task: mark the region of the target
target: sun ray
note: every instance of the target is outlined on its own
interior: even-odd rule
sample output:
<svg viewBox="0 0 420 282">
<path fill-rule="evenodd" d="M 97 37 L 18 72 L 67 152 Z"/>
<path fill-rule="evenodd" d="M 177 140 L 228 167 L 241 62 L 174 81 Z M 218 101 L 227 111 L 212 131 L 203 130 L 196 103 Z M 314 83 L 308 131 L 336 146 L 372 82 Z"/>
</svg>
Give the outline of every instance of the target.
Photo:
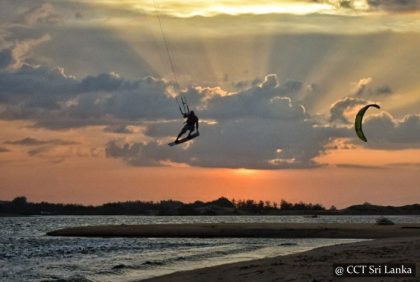
<svg viewBox="0 0 420 282">
<path fill-rule="evenodd" d="M 304 15 L 319 12 L 330 12 L 336 9 L 334 5 L 327 3 L 285 0 L 281 1 L 264 0 L 254 1 L 246 0 L 242 1 L 222 0 L 213 1 L 195 0 L 185 1 L 173 0 L 159 1 L 145 0 L 141 1 L 125 0 L 110 0 L 106 1 L 97 1 L 98 4 L 107 5 L 129 9 L 133 9 L 145 13 L 153 13 L 158 5 L 161 14 L 178 17 L 186 17 L 203 16 L 208 17 L 223 14 L 231 15 L 250 14 L 258 15 L 275 13 L 280 14 L 289 14 Z"/>
</svg>

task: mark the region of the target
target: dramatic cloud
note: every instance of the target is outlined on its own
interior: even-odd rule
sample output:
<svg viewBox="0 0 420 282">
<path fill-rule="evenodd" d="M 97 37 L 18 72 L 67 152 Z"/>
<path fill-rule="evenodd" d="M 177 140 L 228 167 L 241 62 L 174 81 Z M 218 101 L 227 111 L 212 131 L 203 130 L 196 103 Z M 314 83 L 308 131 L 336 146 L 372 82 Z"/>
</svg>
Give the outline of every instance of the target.
<svg viewBox="0 0 420 282">
<path fill-rule="evenodd" d="M 369 103 L 365 100 L 360 98 L 347 97 L 338 101 L 331 106 L 330 111 L 330 121 L 334 123 L 340 123 L 347 124 L 351 123 L 346 116 L 346 111 L 353 109 L 358 106 L 363 106 Z"/>
<path fill-rule="evenodd" d="M 390 114 L 386 112 L 382 112 L 378 114 L 373 114 L 364 118 L 363 123 L 363 129 L 369 141 L 362 145 L 369 148 L 378 149 L 395 150 L 420 148 L 420 114 L 409 114 L 400 119 L 394 117 Z M 357 98 L 347 97 L 336 102 L 330 109 L 330 122 L 351 125 L 353 122 L 346 117 L 346 112 L 352 113 L 352 119 L 354 117 L 360 107 L 368 104 L 368 101 Z"/>
<path fill-rule="evenodd" d="M 381 10 L 389 12 L 409 12 L 416 11 L 420 9 L 420 0 L 328 0 L 322 1 L 315 1 L 317 2 L 328 3 L 338 8 L 349 9 L 364 11 L 374 11 Z"/>
<path fill-rule="evenodd" d="M 52 128 L 61 128 L 78 127 L 86 125 L 108 125 L 109 119 L 117 119 L 132 120 L 147 119 L 172 118 L 177 115 L 177 109 L 173 107 L 174 99 L 167 93 L 166 88 L 175 87 L 172 83 L 150 77 L 134 81 L 122 79 L 117 74 L 100 74 L 96 76 L 88 76 L 82 80 L 66 75 L 61 68 L 51 69 L 25 65 L 15 72 L 0 72 L 0 102 L 3 102 L 3 107 L 0 106 L 0 117 L 7 119 L 31 119 L 37 122 L 40 126 Z"/>
<path fill-rule="evenodd" d="M 352 96 L 355 97 L 359 97 L 378 98 L 382 98 L 392 94 L 394 92 L 391 87 L 387 85 L 383 85 L 378 87 L 373 87 L 371 86 L 373 79 L 370 77 L 366 78 L 364 78 L 359 80 L 359 81 L 356 85 Z"/>
<path fill-rule="evenodd" d="M 65 75 L 62 69 L 58 68 L 54 69 L 39 67 L 33 67 L 29 65 L 24 65 L 19 70 L 13 71 L 0 71 L 0 117 L 7 119 L 31 119 L 38 120 L 44 118 L 51 118 L 54 110 L 59 111 L 64 105 L 62 103 L 68 102 L 75 95 L 76 87 L 76 81 L 71 77 Z"/>
<path fill-rule="evenodd" d="M 115 141 L 110 142 L 107 147 L 107 156 L 125 159 L 131 164 L 140 166 L 155 165 L 162 165 L 167 161 L 205 167 L 255 168 L 262 169 L 297 168 L 306 168 L 320 166 L 313 159 L 324 152 L 324 146 L 333 135 L 339 136 L 345 134 L 344 130 L 340 130 L 329 128 L 316 128 L 309 122 L 299 119 L 297 121 L 256 118 L 234 118 L 226 120 L 214 125 L 207 125 L 201 126 L 201 136 L 196 141 L 185 146 L 171 148 L 164 142 L 153 141 L 148 143 L 127 143 Z"/>
<path fill-rule="evenodd" d="M 309 117 L 304 108 L 289 97 L 283 96 L 289 92 L 293 92 L 295 88 L 282 87 L 275 75 L 268 75 L 260 85 L 251 88 L 231 95 L 221 95 L 199 92 L 194 95 L 202 98 L 204 104 L 199 116 L 216 121 L 203 123 L 200 127 L 201 135 L 199 139 L 185 146 L 170 148 L 165 141 L 175 136 L 179 128 L 180 124 L 173 122 L 156 123 L 147 125 L 145 134 L 157 138 L 156 141 L 145 143 L 128 143 L 116 141 L 111 141 L 108 145 L 106 150 L 108 157 L 121 158 L 133 165 L 144 166 L 163 165 L 168 162 L 186 164 L 194 166 L 215 167 L 272 169 L 287 168 L 304 168 L 320 166 L 313 159 L 325 151 L 325 146 L 333 136 L 346 136 L 348 130 L 319 126 Z M 187 92 L 190 98 L 194 94 Z"/>
<path fill-rule="evenodd" d="M 0 71 L 7 69 L 17 70 L 25 64 L 30 56 L 33 49 L 42 43 L 50 40 L 51 38 L 48 33 L 42 32 L 43 35 L 39 35 L 39 32 L 32 30 L 34 25 L 43 23 L 50 24 L 58 20 L 58 16 L 55 12 L 54 14 L 52 5 L 47 3 L 40 4 L 42 5 L 30 8 L 13 21 L 0 24 Z M 28 33 L 28 30 L 33 31 L 33 33 Z M 13 6 L 12 2 L 8 4 Z M 26 3 L 22 3 L 24 7 Z M 7 6 L 3 6 L 7 10 Z"/>
<path fill-rule="evenodd" d="M 397 119 L 387 113 L 381 113 L 381 114 L 368 117 L 363 124 L 364 131 L 369 141 L 366 143 L 366 147 L 393 150 L 416 148 L 420 148 L 420 114 L 415 114 L 407 115 L 401 119 Z"/>
<path fill-rule="evenodd" d="M 372 82 L 372 78 L 368 77 L 369 78 L 364 78 L 362 79 L 357 83 L 355 91 L 354 96 L 361 96 L 365 90 L 368 85 Z"/>
<path fill-rule="evenodd" d="M 62 68 L 53 69 L 24 65 L 16 71 L 0 71 L 0 117 L 4 119 L 24 119 L 32 121 L 38 126 L 53 129 L 102 125 L 105 132 L 122 133 L 134 133 L 129 124 L 140 126 L 146 139 L 141 142 L 130 142 L 122 140 L 110 140 L 106 148 L 107 157 L 120 158 L 132 165 L 143 166 L 153 166 L 174 163 L 205 167 L 253 168 L 266 169 L 307 168 L 321 166 L 314 160 L 331 148 L 327 146 L 336 138 L 354 138 L 353 129 L 348 126 L 335 127 L 334 124 L 350 125 L 349 115 L 358 107 L 366 104 L 367 100 L 356 97 L 348 97 L 334 103 L 331 108 L 329 121 L 309 114 L 302 105 L 297 94 L 303 89 L 303 83 L 296 81 L 280 82 L 275 74 L 268 75 L 259 83 L 237 92 L 230 93 L 219 87 L 188 86 L 179 93 L 186 97 L 191 108 L 197 111 L 201 120 L 201 136 L 193 142 L 172 148 L 167 145 L 176 135 L 182 125 L 173 93 L 177 86 L 171 82 L 151 77 L 134 80 L 125 79 L 114 73 L 94 75 L 79 79 L 66 74 Z M 399 121 L 384 114 L 379 120 L 368 118 L 364 127 L 372 141 L 365 145 L 374 148 L 406 148 L 418 146 L 417 135 L 409 130 L 418 131 L 418 116 L 411 116 Z M 7 144 L 34 145 L 63 145 L 72 144 L 62 140 L 41 140 L 27 138 L 9 142 Z M 357 85 L 358 94 L 363 97 L 370 80 L 366 78 Z M 29 152 L 32 156 L 44 153 L 46 149 L 36 148 Z"/>
<path fill-rule="evenodd" d="M 170 150 L 166 142 L 175 135 L 181 126 L 180 122 L 171 122 L 172 119 L 180 119 L 175 100 L 170 94 L 176 86 L 170 82 L 149 77 L 137 80 L 128 80 L 112 73 L 86 77 L 80 80 L 65 74 L 63 69 L 51 69 L 26 65 L 16 71 L 8 71 L 0 72 L 0 116 L 4 119 L 27 119 L 33 121 L 39 126 L 59 129 L 92 125 L 106 125 L 105 131 L 128 133 L 128 127 L 116 127 L 112 125 L 134 122 L 143 124 L 146 136 L 152 137 L 156 140 L 148 143 L 121 144 L 115 141 L 110 142 L 107 149 L 108 156 L 122 158 L 134 165 L 161 165 L 167 161 L 205 167 L 294 168 L 319 166 L 313 159 L 325 151 L 324 146 L 332 137 L 345 135 L 342 129 L 335 129 L 317 125 L 306 112 L 304 107 L 290 97 L 300 89 L 301 84 L 297 82 L 280 83 L 276 75 L 267 75 L 261 83 L 236 93 L 229 93 L 218 87 L 189 87 L 180 93 L 187 99 L 191 107 L 197 110 L 203 120 L 201 128 L 203 135 L 186 150 L 180 148 Z M 23 145 L 64 144 L 58 140 L 39 140 L 28 138 L 7 143 Z M 34 150 L 31 155 L 39 154 L 41 150 Z"/>
<path fill-rule="evenodd" d="M 32 157 L 36 156 L 44 159 L 53 163 L 58 163 L 63 161 L 70 157 L 84 157 L 80 154 L 86 154 L 86 151 L 90 156 L 94 155 L 95 148 L 90 148 L 90 146 L 86 144 L 82 144 L 74 141 L 55 138 L 56 139 L 39 139 L 31 137 L 27 137 L 22 139 L 5 141 L 4 144 L 7 144 L 11 146 L 19 146 L 19 149 L 26 151 L 27 154 Z"/>
<path fill-rule="evenodd" d="M 0 70 L 5 69 L 19 69 L 25 62 L 31 50 L 36 46 L 51 39 L 48 34 L 41 37 L 34 39 L 27 39 L 11 43 L 9 47 L 0 50 Z"/>
<path fill-rule="evenodd" d="M 416 11 L 420 9 L 420 1 L 418 0 L 367 0 L 368 5 L 372 8 L 395 12 L 409 12 Z"/>
<path fill-rule="evenodd" d="M 295 88 L 287 84 L 285 86 L 280 85 L 276 75 L 267 75 L 261 84 L 242 91 L 234 95 L 214 95 L 207 103 L 205 116 L 209 118 L 214 118 L 221 119 L 253 116 L 263 118 L 297 119 L 303 119 L 306 115 L 304 107 L 299 104 L 293 103 L 289 96 L 295 94 Z"/>
</svg>

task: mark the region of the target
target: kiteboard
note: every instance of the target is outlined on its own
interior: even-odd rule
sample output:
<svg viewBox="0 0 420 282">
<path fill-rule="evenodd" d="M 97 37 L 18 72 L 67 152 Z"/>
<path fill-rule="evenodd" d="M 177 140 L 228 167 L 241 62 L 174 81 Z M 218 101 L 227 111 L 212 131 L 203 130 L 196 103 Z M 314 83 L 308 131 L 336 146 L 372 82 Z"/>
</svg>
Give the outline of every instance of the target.
<svg viewBox="0 0 420 282">
<path fill-rule="evenodd" d="M 184 143 L 197 137 L 200 135 L 199 132 L 196 132 L 188 136 L 178 140 L 179 141 L 175 141 L 168 144 L 168 145 L 172 147 L 173 146 Z"/>
</svg>

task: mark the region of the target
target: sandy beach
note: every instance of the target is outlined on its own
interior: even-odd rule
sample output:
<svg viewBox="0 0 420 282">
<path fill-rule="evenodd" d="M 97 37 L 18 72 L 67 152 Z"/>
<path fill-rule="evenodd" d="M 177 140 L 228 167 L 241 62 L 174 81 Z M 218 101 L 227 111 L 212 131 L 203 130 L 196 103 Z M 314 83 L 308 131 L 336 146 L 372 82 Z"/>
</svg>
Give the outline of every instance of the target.
<svg viewBox="0 0 420 282">
<path fill-rule="evenodd" d="M 48 232 L 50 236 L 119 237 L 199 237 L 206 238 L 229 237 L 290 238 L 335 238 L 376 239 L 357 243 L 345 244 L 317 248 L 306 252 L 289 255 L 243 262 L 179 272 L 146 280 L 147 281 L 177 282 L 194 281 L 206 282 L 221 281 L 260 281 L 335 281 L 339 278 L 333 276 L 333 263 L 416 263 L 417 268 L 420 264 L 420 224 L 379 225 L 371 224 L 311 224 L 267 223 L 220 223 L 218 224 L 167 224 L 145 225 L 116 225 L 88 226 L 69 228 Z M 415 278 L 371 278 L 340 278 L 339 281 L 354 281 L 358 279 L 365 281 L 420 281 Z"/>
<path fill-rule="evenodd" d="M 317 224 L 277 223 L 220 223 L 216 224 L 163 224 L 141 225 L 116 225 L 86 226 L 67 228 L 48 232 L 47 235 L 54 236 L 100 237 L 195 237 L 206 238 L 229 237 L 240 237 L 244 238 L 249 237 L 282 238 L 354 238 L 369 239 L 380 238 L 401 237 L 420 236 L 420 224 L 401 224 L 392 225 L 356 224 Z"/>
<path fill-rule="evenodd" d="M 180 272 L 141 281 L 156 282 L 189 282 L 198 281 L 203 282 L 224 281 L 228 282 L 237 281 L 245 282 L 298 281 L 319 282 L 330 281 L 420 281 L 418 274 L 416 278 L 371 278 L 338 278 L 333 276 L 333 263 L 340 263 L 415 263 L 418 271 L 420 264 L 420 237 L 407 237 L 403 238 L 396 238 L 380 239 L 355 243 L 338 245 L 314 249 L 306 252 L 284 256 L 243 262 L 199 269 L 190 271 Z"/>
</svg>

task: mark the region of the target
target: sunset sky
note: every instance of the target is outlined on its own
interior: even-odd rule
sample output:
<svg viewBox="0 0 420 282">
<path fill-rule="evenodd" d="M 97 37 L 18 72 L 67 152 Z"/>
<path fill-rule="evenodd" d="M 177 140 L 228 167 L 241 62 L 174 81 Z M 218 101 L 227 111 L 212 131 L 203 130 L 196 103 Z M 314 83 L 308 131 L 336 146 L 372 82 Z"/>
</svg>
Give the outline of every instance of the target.
<svg viewBox="0 0 420 282">
<path fill-rule="evenodd" d="M 280 1 L 258 0 L 189 0 L 56 0 L 52 1 L 4 0 L 0 2 L 0 200 L 9 200 L 24 194 L 31 201 L 42 201 L 97 204 L 111 201 L 176 199 L 185 201 L 210 200 L 223 196 L 239 199 L 305 201 L 340 207 L 366 202 L 390 205 L 420 203 L 420 0 L 296 0 Z M 200 137 L 189 143 L 173 147 L 167 145 L 178 134 L 183 122 L 175 100 L 175 95 L 183 95 L 200 118 Z M 352 126 L 358 109 L 369 103 L 378 103 L 382 109 L 369 108 L 363 126 L 368 142 L 359 141 Z M 175 74 L 171 69 L 164 37 L 172 56 Z M 159 15 L 164 33 L 160 33 Z"/>
</svg>

